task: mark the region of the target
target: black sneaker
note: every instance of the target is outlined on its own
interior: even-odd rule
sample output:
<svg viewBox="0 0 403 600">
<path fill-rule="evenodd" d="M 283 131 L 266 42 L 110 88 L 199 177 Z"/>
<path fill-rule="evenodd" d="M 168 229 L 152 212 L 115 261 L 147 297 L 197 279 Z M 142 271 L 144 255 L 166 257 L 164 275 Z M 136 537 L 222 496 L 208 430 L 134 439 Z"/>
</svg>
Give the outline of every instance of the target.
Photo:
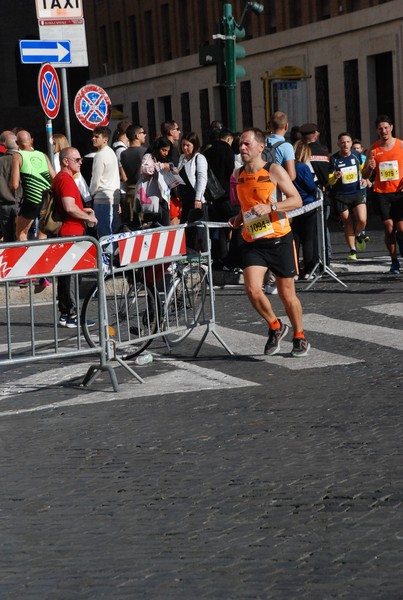
<svg viewBox="0 0 403 600">
<path fill-rule="evenodd" d="M 268 340 L 265 346 L 264 351 L 264 355 L 274 355 L 278 353 L 280 349 L 280 342 L 287 334 L 289 329 L 287 325 L 283 323 L 280 319 L 279 322 L 281 327 L 275 330 L 269 328 Z"/>
<path fill-rule="evenodd" d="M 301 357 L 306 356 L 310 348 L 310 345 L 308 341 L 304 338 L 293 338 L 293 347 L 291 352 L 291 356 L 294 357 Z"/>
</svg>

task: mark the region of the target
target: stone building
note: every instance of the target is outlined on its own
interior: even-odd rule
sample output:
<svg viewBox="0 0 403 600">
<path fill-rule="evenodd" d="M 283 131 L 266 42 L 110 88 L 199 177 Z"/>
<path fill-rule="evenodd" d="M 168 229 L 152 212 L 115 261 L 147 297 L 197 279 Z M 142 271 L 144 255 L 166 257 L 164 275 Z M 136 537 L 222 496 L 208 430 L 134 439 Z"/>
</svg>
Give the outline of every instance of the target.
<svg viewBox="0 0 403 600">
<path fill-rule="evenodd" d="M 264 12 L 258 16 L 248 9 L 242 24 L 247 32 L 243 44 L 247 54 L 242 63 L 248 73 L 237 84 L 237 129 L 253 124 L 264 128 L 269 113 L 276 108 L 289 112 L 291 125 L 307 121 L 318 122 L 323 142 L 333 149 L 339 132 L 348 129 L 367 145 L 374 135 L 374 119 L 377 114 L 386 112 L 395 119 L 395 132 L 403 136 L 402 76 L 403 48 L 403 3 L 399 0 L 385 2 L 381 0 L 263 0 Z M 210 120 L 226 118 L 225 93 L 216 82 L 215 66 L 204 67 L 199 65 L 199 45 L 214 44 L 212 37 L 223 14 L 223 3 L 216 0 L 113 0 L 85 0 L 85 10 L 91 81 L 106 89 L 115 108 L 147 128 L 151 140 L 161 121 L 172 117 L 180 122 L 183 130 L 194 129 L 205 136 Z M 246 1 L 234 0 L 232 4 L 234 17 L 239 21 Z"/>
</svg>

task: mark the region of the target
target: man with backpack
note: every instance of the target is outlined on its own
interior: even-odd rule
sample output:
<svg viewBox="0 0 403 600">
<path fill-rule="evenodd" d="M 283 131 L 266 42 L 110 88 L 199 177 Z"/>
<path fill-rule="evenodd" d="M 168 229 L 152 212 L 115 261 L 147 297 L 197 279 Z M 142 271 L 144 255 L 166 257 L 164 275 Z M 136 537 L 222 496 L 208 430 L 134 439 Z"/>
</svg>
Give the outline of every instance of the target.
<svg viewBox="0 0 403 600">
<path fill-rule="evenodd" d="M 265 144 L 265 148 L 262 154 L 262 159 L 270 165 L 274 163 L 280 165 L 286 170 L 292 181 L 296 178 L 295 161 L 295 154 L 294 149 L 291 143 L 285 140 L 285 135 L 288 130 L 288 115 L 280 111 L 276 111 L 271 115 L 269 125 L 269 135 L 266 140 Z M 269 271 L 265 275 L 264 287 L 266 294 L 277 294 L 277 287 Z M 278 201 L 281 201 L 281 194 L 277 188 Z"/>
<path fill-rule="evenodd" d="M 271 115 L 269 126 L 269 135 L 266 141 L 265 149 L 262 154 L 262 158 L 267 163 L 275 163 L 281 165 L 288 173 L 292 181 L 296 178 L 295 165 L 295 154 L 294 149 L 291 143 L 285 140 L 285 135 L 288 130 L 288 117 L 285 112 L 277 111 Z"/>
</svg>

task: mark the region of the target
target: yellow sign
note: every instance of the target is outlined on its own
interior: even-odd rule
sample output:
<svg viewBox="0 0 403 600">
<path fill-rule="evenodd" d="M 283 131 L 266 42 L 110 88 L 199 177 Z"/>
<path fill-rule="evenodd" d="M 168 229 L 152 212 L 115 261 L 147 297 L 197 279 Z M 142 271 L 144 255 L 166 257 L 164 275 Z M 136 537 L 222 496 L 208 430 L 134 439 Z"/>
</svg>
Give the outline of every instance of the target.
<svg viewBox="0 0 403 600">
<path fill-rule="evenodd" d="M 305 72 L 302 68 L 295 66 L 285 66 L 278 69 L 274 70 L 273 74 L 270 79 L 301 79 L 306 78 Z"/>
</svg>

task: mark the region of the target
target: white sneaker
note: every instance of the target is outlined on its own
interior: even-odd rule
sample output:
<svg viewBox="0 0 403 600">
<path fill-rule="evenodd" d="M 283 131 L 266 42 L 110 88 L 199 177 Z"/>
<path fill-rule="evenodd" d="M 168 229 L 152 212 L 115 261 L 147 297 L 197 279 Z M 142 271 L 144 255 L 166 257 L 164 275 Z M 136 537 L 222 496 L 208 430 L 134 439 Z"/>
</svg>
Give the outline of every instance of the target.
<svg viewBox="0 0 403 600">
<path fill-rule="evenodd" d="M 269 295 L 279 294 L 278 293 L 277 286 L 275 285 L 273 286 L 269 285 L 265 285 L 264 288 L 265 293 Z"/>
</svg>

